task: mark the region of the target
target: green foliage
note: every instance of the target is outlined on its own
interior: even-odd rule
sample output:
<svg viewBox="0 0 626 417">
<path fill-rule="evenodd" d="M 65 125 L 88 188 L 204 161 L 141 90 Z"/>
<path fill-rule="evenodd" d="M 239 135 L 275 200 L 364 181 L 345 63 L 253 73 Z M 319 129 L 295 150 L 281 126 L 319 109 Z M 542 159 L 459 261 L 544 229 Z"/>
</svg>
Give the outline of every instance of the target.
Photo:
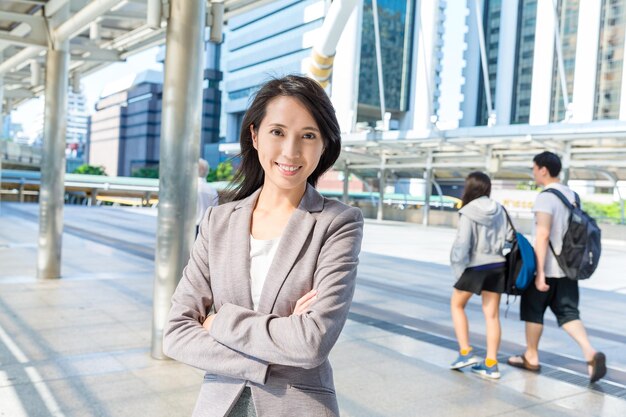
<svg viewBox="0 0 626 417">
<path fill-rule="evenodd" d="M 613 223 L 619 222 L 621 218 L 620 213 L 620 205 L 616 202 L 608 204 L 598 203 L 594 202 L 584 201 L 582 204 L 583 209 L 591 216 L 598 220 L 607 221 Z"/>
<path fill-rule="evenodd" d="M 86 164 L 84 164 L 74 169 L 73 173 L 78 174 L 95 175 L 106 176 L 105 168 L 102 166 L 94 166 Z"/>
<path fill-rule="evenodd" d="M 206 179 L 208 182 L 223 181 L 229 181 L 233 179 L 233 167 L 231 161 L 226 161 L 218 164 L 217 169 L 210 169 Z"/>
<path fill-rule="evenodd" d="M 132 177 L 147 178 L 159 178 L 159 168 L 157 167 L 143 167 L 133 171 L 131 175 Z"/>
<path fill-rule="evenodd" d="M 519 190 L 529 190 L 533 191 L 538 189 L 538 187 L 534 181 L 529 181 L 525 182 L 520 182 L 516 184 L 516 189 Z"/>
</svg>

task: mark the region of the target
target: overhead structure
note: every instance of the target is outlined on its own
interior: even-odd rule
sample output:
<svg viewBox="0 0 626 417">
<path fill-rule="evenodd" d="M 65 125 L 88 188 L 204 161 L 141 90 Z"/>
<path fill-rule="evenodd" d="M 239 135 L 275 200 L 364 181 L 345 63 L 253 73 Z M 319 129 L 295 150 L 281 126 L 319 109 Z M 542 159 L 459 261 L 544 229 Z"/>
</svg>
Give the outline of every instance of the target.
<svg viewBox="0 0 626 417">
<path fill-rule="evenodd" d="M 346 24 L 359 0 L 344 0 L 332 2 L 324 19 L 319 38 L 311 50 L 310 66 L 307 75 L 319 82 L 322 87 L 326 87 L 329 83 L 332 72 L 333 63 L 336 50 L 339 39 Z"/>
<path fill-rule="evenodd" d="M 28 100 L 44 93 L 44 77 L 38 76 L 44 63 L 48 47 L 61 39 L 69 41 L 69 76 L 78 80 L 113 63 L 125 61 L 128 57 L 145 50 L 165 43 L 166 21 L 171 1 L 152 0 L 6 0 L 0 3 L 0 86 L 3 85 L 4 101 L 15 107 Z M 211 28 L 211 38 L 221 36 L 222 23 L 239 14 L 270 3 L 272 0 L 207 0 L 207 4 L 215 4 L 213 12 L 208 14 L 207 26 Z M 45 31 L 50 19 L 69 4 L 69 18 L 52 32 Z"/>
</svg>

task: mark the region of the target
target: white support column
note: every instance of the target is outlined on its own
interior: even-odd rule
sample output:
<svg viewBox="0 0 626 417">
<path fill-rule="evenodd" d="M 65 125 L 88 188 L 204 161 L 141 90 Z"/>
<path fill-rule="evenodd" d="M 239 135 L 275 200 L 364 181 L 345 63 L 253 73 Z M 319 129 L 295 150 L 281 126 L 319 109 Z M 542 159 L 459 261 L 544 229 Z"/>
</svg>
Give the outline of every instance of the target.
<svg viewBox="0 0 626 417">
<path fill-rule="evenodd" d="M 619 120 L 626 121 L 626 65 L 622 65 L 622 71 L 621 88 L 620 101 Z M 626 45 L 626 33 L 625 35 L 624 45 Z"/>
<path fill-rule="evenodd" d="M 193 242 L 197 193 L 197 168 L 199 153 L 201 125 L 204 38 L 206 0 L 170 0 L 170 11 L 167 28 L 163 102 L 160 147 L 160 182 L 155 269 L 151 355 L 158 359 L 165 359 L 162 348 L 163 331 L 172 296 L 188 260 L 190 248 Z"/>
<path fill-rule="evenodd" d="M 496 120 L 496 125 L 509 125 L 511 120 L 513 93 L 514 86 L 516 41 L 518 22 L 518 4 L 519 0 L 507 0 L 506 7 L 501 7 L 500 18 L 500 29 L 498 51 L 498 55 L 495 102 Z"/>
<path fill-rule="evenodd" d="M 331 100 L 335 108 L 341 132 L 346 133 L 353 132 L 356 122 L 357 111 L 360 63 L 361 38 L 362 28 L 363 0 L 359 0 L 346 24 L 337 45 L 333 67 L 331 87 Z"/>
<path fill-rule="evenodd" d="M 383 152 L 381 155 L 381 159 L 379 173 L 379 195 L 377 211 L 377 221 L 382 221 L 384 217 L 384 193 L 386 185 L 386 159 Z"/>
<path fill-rule="evenodd" d="M 554 62 L 555 34 L 555 14 L 552 0 L 538 0 L 537 5 L 532 79 L 529 124 L 534 125 L 542 125 L 549 124 L 550 108 L 552 93 L 552 81 Z"/>
<path fill-rule="evenodd" d="M 581 0 L 579 8 L 578 27 L 576 46 L 576 56 L 573 91 L 572 108 L 572 121 L 579 123 L 591 122 L 593 118 L 595 99 L 597 63 L 602 2 L 595 0 Z"/>
<path fill-rule="evenodd" d="M 69 39 L 59 42 L 54 42 L 47 52 L 46 63 L 45 103 L 44 118 L 44 135 L 41 168 L 41 181 L 39 199 L 39 230 L 37 273 L 39 279 L 50 279 L 61 278 L 61 261 L 63 221 L 65 162 L 67 103 L 69 57 Z M 69 4 L 67 4 L 55 14 L 50 23 L 54 27 L 67 20 L 69 13 Z"/>
<path fill-rule="evenodd" d="M 433 105 L 435 86 L 435 48 L 438 37 L 439 11 L 439 1 L 435 0 L 429 1 L 420 1 L 417 7 L 415 26 L 415 31 L 418 33 L 416 39 L 418 43 L 414 69 L 416 72 L 415 93 L 413 97 L 413 108 L 412 117 L 414 130 L 426 130 L 431 128 L 431 117 L 433 114 Z"/>
<path fill-rule="evenodd" d="M 466 65 L 464 69 L 464 73 L 465 83 L 463 87 L 463 93 L 464 99 L 461 106 L 463 115 L 460 121 L 460 127 L 468 127 L 475 126 L 477 121 L 479 96 L 482 92 L 480 89 L 480 58 L 479 37 L 477 23 L 477 19 L 475 7 L 469 7 L 469 15 L 467 18 L 468 30 L 466 39 L 467 47 L 465 54 Z M 484 11 L 484 2 L 479 0 L 480 9 Z"/>
<path fill-rule="evenodd" d="M 433 159 L 432 152 L 429 152 L 427 159 L 426 168 L 423 175 L 424 181 L 424 197 L 423 216 L 423 220 L 422 222 L 424 226 L 429 226 L 430 208 L 430 203 L 432 191 L 433 179 L 433 167 L 432 169 Z"/>
</svg>

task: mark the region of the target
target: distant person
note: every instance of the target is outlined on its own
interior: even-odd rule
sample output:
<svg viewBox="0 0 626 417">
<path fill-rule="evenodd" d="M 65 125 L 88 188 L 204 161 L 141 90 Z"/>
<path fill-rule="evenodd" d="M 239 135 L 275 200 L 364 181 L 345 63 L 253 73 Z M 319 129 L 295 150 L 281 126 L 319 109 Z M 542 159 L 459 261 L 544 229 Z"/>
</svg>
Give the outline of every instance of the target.
<svg viewBox="0 0 626 417">
<path fill-rule="evenodd" d="M 196 236 L 198 235 L 199 229 L 199 225 L 208 207 L 218 206 L 219 201 L 218 192 L 208 183 L 206 179 L 209 172 L 209 165 L 207 161 L 203 159 L 199 159 L 198 166 L 197 199 L 196 222 Z"/>
<path fill-rule="evenodd" d="M 537 261 L 537 273 L 534 284 L 529 286 L 521 296 L 520 317 L 525 322 L 526 350 L 523 354 L 510 357 L 507 362 L 512 366 L 535 372 L 540 370 L 538 345 L 543 331 L 543 322 L 546 309 L 550 307 L 556 318 L 558 323 L 579 345 L 588 364 L 588 371 L 592 384 L 606 375 L 606 358 L 604 353 L 596 351 L 591 345 L 579 314 L 579 292 L 578 281 L 567 278 L 565 273 L 560 267 L 554 253 L 560 254 L 563 246 L 563 237 L 568 228 L 569 209 L 557 196 L 549 192 L 542 192 L 536 198 L 533 209 L 535 220 L 535 243 L 534 248 Z M 560 182 L 558 176 L 561 170 L 561 161 L 556 154 L 546 151 L 535 156 L 533 160 L 533 176 L 536 183 L 545 189 L 553 188 L 561 193 L 574 205 L 576 200 L 575 193 L 568 187 Z"/>
<path fill-rule="evenodd" d="M 490 198 L 491 186 L 490 178 L 482 172 L 473 172 L 466 177 L 457 235 L 450 254 L 451 265 L 457 279 L 451 299 L 451 313 L 460 352 L 458 358 L 450 365 L 450 369 L 458 369 L 472 365 L 471 371 L 482 376 L 494 379 L 500 378 L 497 356 L 501 338 L 501 329 L 499 317 L 499 308 L 500 298 L 505 289 L 505 258 L 503 253 L 507 240 L 513 239 L 513 232 L 507 221 L 506 215 L 502 206 Z M 464 308 L 473 294 L 482 295 L 482 305 L 486 323 L 487 343 L 487 354 L 484 361 L 474 354 L 469 342 L 469 323 Z"/>
<path fill-rule="evenodd" d="M 172 305 L 165 328 L 163 344 L 165 355 L 206 371 L 193 414 L 196 417 L 337 417 L 339 412 L 329 355 L 346 321 L 356 285 L 357 266 L 363 232 L 363 217 L 359 209 L 322 196 L 315 188 L 317 181 L 336 161 L 341 151 L 341 133 L 331 101 L 321 86 L 309 78 L 293 75 L 269 81 L 260 88 L 243 118 L 240 137 L 241 163 L 233 181 L 229 202 L 210 208 L 204 217 L 187 266 L 172 299 Z"/>
</svg>

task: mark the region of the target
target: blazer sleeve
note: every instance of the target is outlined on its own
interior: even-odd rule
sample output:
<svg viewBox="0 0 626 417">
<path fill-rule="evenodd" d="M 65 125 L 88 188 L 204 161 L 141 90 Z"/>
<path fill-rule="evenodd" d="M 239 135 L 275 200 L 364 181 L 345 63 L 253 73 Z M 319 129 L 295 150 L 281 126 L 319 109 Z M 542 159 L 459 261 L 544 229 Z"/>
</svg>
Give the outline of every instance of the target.
<svg viewBox="0 0 626 417">
<path fill-rule="evenodd" d="M 357 267 L 363 232 L 363 219 L 361 211 L 356 208 L 349 208 L 337 216 L 330 225 L 326 240 L 320 252 L 314 276 L 314 286 L 318 291 L 318 297 L 306 314 L 283 317 L 272 314 L 264 314 L 231 304 L 223 304 L 213 321 L 210 333 L 219 342 L 236 350 L 270 363 L 309 369 L 317 367 L 325 362 L 345 323 L 354 293 L 356 280 Z"/>
<path fill-rule="evenodd" d="M 460 278 L 464 271 L 470 263 L 470 259 L 473 242 L 472 221 L 464 215 L 460 215 L 457 234 L 451 250 L 450 257 L 451 266 L 453 270 L 454 274 L 457 279 Z"/>
<path fill-rule="evenodd" d="M 213 304 L 213 298 L 210 283 L 208 256 L 209 218 L 213 208 L 209 207 L 200 225 L 200 232 L 193 246 L 190 259 L 172 298 L 172 304 L 164 330 L 163 347 L 164 353 L 168 356 L 179 361 L 214 374 L 246 380 L 261 384 L 265 383 L 268 373 L 268 363 L 232 349 L 217 342 L 201 324 L 206 317 Z"/>
</svg>

